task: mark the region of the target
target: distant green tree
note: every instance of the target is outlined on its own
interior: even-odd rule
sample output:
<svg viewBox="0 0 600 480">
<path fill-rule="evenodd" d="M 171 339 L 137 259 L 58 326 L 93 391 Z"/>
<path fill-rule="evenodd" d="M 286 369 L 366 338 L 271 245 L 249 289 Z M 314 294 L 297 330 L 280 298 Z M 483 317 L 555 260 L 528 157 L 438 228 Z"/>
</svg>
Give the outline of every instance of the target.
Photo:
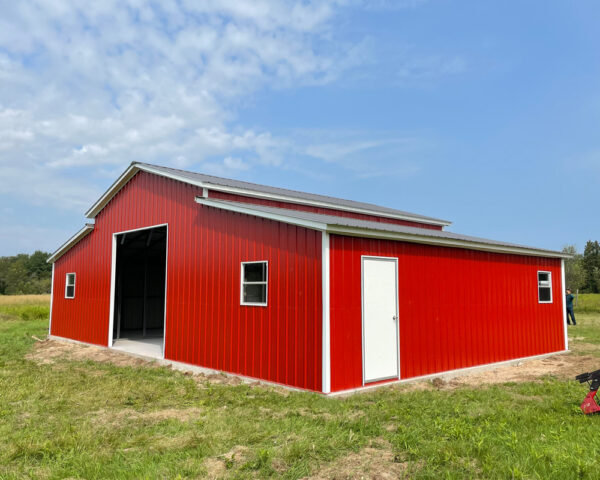
<svg viewBox="0 0 600 480">
<path fill-rule="evenodd" d="M 600 293 L 600 243 L 597 241 L 591 241 L 591 240 L 586 243 L 582 260 L 582 266 L 585 276 L 585 282 L 586 290 L 590 293 Z"/>
<path fill-rule="evenodd" d="M 46 262 L 50 254 L 38 250 L 36 251 L 26 259 L 25 264 L 27 270 L 30 277 L 39 279 L 46 278 L 51 276 L 52 269 L 52 265 Z"/>
<path fill-rule="evenodd" d="M 570 288 L 574 291 L 584 289 L 586 285 L 586 278 L 582 263 L 582 255 L 578 253 L 574 245 L 566 245 L 562 250 L 562 252 L 572 255 L 572 258 L 565 259 L 565 277 L 566 287 Z"/>
<path fill-rule="evenodd" d="M 51 288 L 51 276 L 52 266 L 46 262 L 50 254 L 40 251 L 36 251 L 33 255 L 21 254 L 10 257 L 0 257 L 0 294 L 4 295 L 19 294 L 34 294 L 49 293 Z"/>
</svg>

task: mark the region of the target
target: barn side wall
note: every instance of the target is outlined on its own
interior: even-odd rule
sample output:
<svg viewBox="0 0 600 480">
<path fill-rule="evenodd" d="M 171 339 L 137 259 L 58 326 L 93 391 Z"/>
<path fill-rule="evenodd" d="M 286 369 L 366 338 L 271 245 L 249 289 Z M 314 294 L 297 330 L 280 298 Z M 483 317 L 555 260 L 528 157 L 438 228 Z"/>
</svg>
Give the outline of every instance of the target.
<svg viewBox="0 0 600 480">
<path fill-rule="evenodd" d="M 287 202 L 258 198 L 216 191 L 208 191 L 208 197 L 212 199 L 218 199 L 281 208 L 285 208 L 295 210 L 327 215 L 331 215 L 368 221 L 384 223 L 436 230 L 442 230 L 442 226 L 434 225 L 412 221 L 390 218 L 382 216 L 364 214 L 343 210 L 305 205 Z"/>
<path fill-rule="evenodd" d="M 317 391 L 321 390 L 322 322 L 321 299 L 321 232 L 199 205 L 193 199 L 202 193 L 199 188 L 140 171 L 97 216 L 94 231 L 56 261 L 53 296 L 52 335 L 107 346 L 110 308 L 112 233 L 168 223 L 168 242 L 165 347 L 165 358 Z M 240 306 L 241 261 L 265 260 L 269 261 L 268 307 Z M 76 272 L 76 299 L 64 299 L 65 273 Z"/>
<path fill-rule="evenodd" d="M 331 235 L 330 266 L 331 377 L 332 391 L 362 387 L 361 259 L 362 255 L 398 257 L 400 365 L 402 379 L 462 368 L 564 350 L 564 340 L 560 259 L 552 259 L 414 244 L 403 242 L 365 239 Z M 552 271 L 553 304 L 538 304 L 537 270 Z"/>
</svg>

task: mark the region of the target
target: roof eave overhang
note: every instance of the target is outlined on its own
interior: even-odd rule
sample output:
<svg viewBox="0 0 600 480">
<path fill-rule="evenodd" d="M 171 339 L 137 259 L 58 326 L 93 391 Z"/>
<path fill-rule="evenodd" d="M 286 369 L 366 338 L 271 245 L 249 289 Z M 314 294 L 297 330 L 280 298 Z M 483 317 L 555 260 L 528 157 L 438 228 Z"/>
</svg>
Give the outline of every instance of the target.
<svg viewBox="0 0 600 480">
<path fill-rule="evenodd" d="M 438 219 L 423 218 L 418 216 L 395 214 L 360 208 L 343 206 L 335 203 L 324 202 L 312 200 L 300 199 L 295 197 L 277 194 L 273 194 L 245 189 L 218 185 L 204 182 L 202 187 L 212 190 L 228 193 L 237 194 L 257 198 L 279 201 L 332 209 L 382 217 L 444 227 L 451 225 L 450 221 Z"/>
<path fill-rule="evenodd" d="M 384 231 L 373 229 L 350 227 L 334 224 L 310 221 L 286 215 L 262 211 L 254 209 L 250 206 L 233 205 L 201 197 L 196 197 L 195 201 L 200 204 L 215 208 L 254 216 L 321 231 L 329 233 L 350 236 L 401 241 L 438 246 L 484 251 L 550 258 L 570 258 L 570 255 L 560 252 L 506 245 L 499 245 L 455 239 L 443 238 L 414 234 Z"/>
<path fill-rule="evenodd" d="M 57 260 L 81 240 L 91 232 L 94 228 L 94 224 L 86 224 L 83 228 L 70 238 L 60 247 L 47 259 L 47 263 L 53 263 Z"/>
<path fill-rule="evenodd" d="M 207 182 L 201 182 L 182 176 L 163 171 L 144 164 L 132 163 L 128 168 L 109 188 L 85 214 L 86 218 L 94 218 L 123 186 L 140 171 L 144 171 L 164 177 L 169 178 L 210 190 L 242 195 L 257 198 L 273 200 L 333 209 L 402 220 L 444 227 L 451 225 L 449 221 L 437 219 L 423 218 L 416 216 L 386 213 L 367 209 L 347 207 L 332 203 L 308 200 L 284 195 L 273 194 L 246 189 L 219 185 Z"/>
<path fill-rule="evenodd" d="M 571 258 L 570 255 L 560 252 L 531 248 L 521 247 L 506 245 L 498 245 L 481 242 L 476 242 L 457 239 L 431 237 L 423 235 L 417 235 L 357 228 L 334 225 L 328 225 L 327 232 L 341 235 L 382 239 L 411 242 L 416 243 L 484 251 L 499 253 L 513 254 L 549 258 Z"/>
</svg>

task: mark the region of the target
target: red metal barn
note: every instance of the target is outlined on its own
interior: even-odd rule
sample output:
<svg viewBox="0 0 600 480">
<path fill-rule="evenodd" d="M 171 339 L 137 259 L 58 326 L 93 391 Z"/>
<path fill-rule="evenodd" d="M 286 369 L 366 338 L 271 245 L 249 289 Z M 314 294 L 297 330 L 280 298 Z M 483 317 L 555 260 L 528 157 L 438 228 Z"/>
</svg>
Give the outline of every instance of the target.
<svg viewBox="0 0 600 480">
<path fill-rule="evenodd" d="M 368 204 L 263 186 L 134 162 L 85 215 L 93 220 L 53 254 L 53 286 L 50 328 L 51 335 L 325 393 L 333 393 L 470 367 L 564 351 L 568 348 L 565 324 L 563 253 L 449 233 L 444 229 L 450 222 Z"/>
</svg>

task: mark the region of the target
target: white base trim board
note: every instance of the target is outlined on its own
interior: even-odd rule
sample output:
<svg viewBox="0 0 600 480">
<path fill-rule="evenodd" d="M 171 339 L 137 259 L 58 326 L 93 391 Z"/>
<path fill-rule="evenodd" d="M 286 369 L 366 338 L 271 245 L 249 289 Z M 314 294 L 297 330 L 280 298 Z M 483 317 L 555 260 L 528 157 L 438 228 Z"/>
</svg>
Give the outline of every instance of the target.
<svg viewBox="0 0 600 480">
<path fill-rule="evenodd" d="M 349 395 L 355 393 L 367 392 L 374 389 L 381 388 L 404 383 L 411 383 L 428 380 L 436 378 L 449 379 L 465 376 L 478 372 L 489 371 L 505 366 L 514 365 L 526 361 L 541 359 L 556 355 L 571 353 L 569 350 L 562 350 L 560 351 L 526 357 L 522 357 L 493 363 L 440 372 L 406 379 L 402 379 L 370 385 L 366 385 L 362 387 L 333 392 L 327 395 L 331 397 Z"/>
<path fill-rule="evenodd" d="M 245 383 L 258 383 L 265 386 L 280 387 L 288 389 L 291 391 L 317 393 L 321 393 L 304 389 L 262 379 L 228 372 L 186 363 L 162 358 L 147 356 L 111 347 L 84 342 L 64 337 L 52 335 L 48 335 L 48 339 L 62 342 L 79 344 L 94 347 L 100 349 L 107 349 L 122 354 L 156 363 L 157 365 L 169 367 L 179 371 L 190 372 L 194 374 L 215 375 L 223 375 L 230 378 L 239 378 Z"/>
<path fill-rule="evenodd" d="M 258 383 L 265 386 L 280 387 L 297 392 L 309 392 L 331 398 L 365 392 L 403 383 L 412 383 L 436 378 L 449 379 L 484 371 L 493 370 L 500 367 L 513 365 L 526 361 L 541 359 L 556 355 L 572 353 L 567 350 L 497 362 L 458 369 L 420 376 L 386 382 L 324 394 L 321 392 L 304 389 L 261 379 L 190 364 L 162 358 L 150 357 L 107 347 L 49 334 L 47 339 L 90 346 L 101 349 L 109 349 L 121 354 L 143 359 L 161 366 L 169 366 L 179 371 L 208 375 L 220 374 L 232 378 L 236 377 L 247 383 Z"/>
</svg>

